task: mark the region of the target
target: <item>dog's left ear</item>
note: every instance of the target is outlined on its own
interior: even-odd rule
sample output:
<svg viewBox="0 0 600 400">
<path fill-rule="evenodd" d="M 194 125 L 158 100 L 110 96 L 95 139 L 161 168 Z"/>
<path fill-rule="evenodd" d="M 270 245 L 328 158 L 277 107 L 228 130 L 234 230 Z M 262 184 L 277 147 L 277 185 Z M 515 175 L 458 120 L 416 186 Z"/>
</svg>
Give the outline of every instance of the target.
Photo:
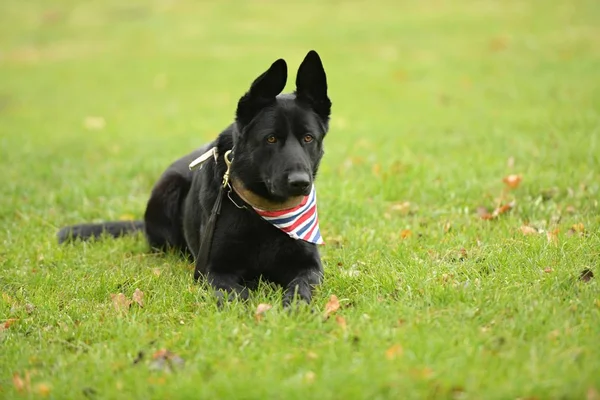
<svg viewBox="0 0 600 400">
<path fill-rule="evenodd" d="M 248 92 L 239 100 L 236 113 L 237 120 L 243 125 L 248 124 L 258 113 L 262 109 L 275 101 L 275 97 L 283 91 L 287 80 L 287 64 L 283 59 L 279 59 L 270 66 L 270 68 L 254 80 Z"/>
<path fill-rule="evenodd" d="M 329 120 L 331 109 L 331 102 L 327 94 L 327 80 L 325 71 L 317 51 L 311 50 L 306 56 L 299 68 L 296 80 L 296 95 L 298 99 L 308 104 L 325 123 Z"/>
</svg>

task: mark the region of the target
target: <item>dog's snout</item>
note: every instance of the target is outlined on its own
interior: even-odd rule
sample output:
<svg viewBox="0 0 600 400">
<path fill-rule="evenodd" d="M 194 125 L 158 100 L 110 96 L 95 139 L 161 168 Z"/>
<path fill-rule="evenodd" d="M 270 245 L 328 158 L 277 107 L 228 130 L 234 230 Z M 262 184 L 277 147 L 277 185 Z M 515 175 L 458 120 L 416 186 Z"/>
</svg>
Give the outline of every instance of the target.
<svg viewBox="0 0 600 400">
<path fill-rule="evenodd" d="M 309 187 L 311 183 L 309 174 L 305 172 L 293 172 L 288 175 L 288 184 L 290 188 L 299 193 L 305 193 Z"/>
</svg>

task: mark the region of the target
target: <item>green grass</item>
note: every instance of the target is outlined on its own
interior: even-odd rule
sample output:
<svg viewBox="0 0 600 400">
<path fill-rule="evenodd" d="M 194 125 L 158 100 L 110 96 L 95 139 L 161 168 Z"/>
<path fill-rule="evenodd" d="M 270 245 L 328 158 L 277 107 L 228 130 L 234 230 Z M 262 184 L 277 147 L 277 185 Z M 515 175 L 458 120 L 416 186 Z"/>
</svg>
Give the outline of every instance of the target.
<svg viewBox="0 0 600 400">
<path fill-rule="evenodd" d="M 0 398 L 214 398 L 345 399 L 349 398 L 590 399 L 600 390 L 600 293 L 597 276 L 586 283 L 578 278 L 586 267 L 599 276 L 600 240 L 600 7 L 595 0 L 551 3 L 540 1 L 369 1 L 241 2 L 149 1 L 56 2 L 5 0 L 0 4 L 0 243 L 0 321 L 16 319 L 9 328 L 0 327 Z M 300 61 L 311 47 L 320 52 L 327 70 L 334 110 L 318 185 L 321 228 L 328 244 L 322 251 L 327 277 L 314 298 L 314 314 L 304 309 L 290 315 L 281 309 L 280 291 L 264 285 L 247 305 L 234 303 L 219 311 L 212 296 L 192 279 L 192 266 L 173 256 L 148 255 L 142 237 L 58 246 L 54 238 L 57 228 L 71 223 L 141 217 L 153 182 L 171 161 L 207 141 L 231 122 L 237 101 L 255 77 L 281 56 L 291 65 L 289 91 Z M 145 293 L 145 306 L 119 316 L 112 304 L 111 293 L 131 296 L 137 287 Z M 152 369 L 152 354 L 165 347 L 186 361 L 172 373 Z M 489 222 L 478 218 L 476 208 L 515 200 L 516 208 Z M 332 293 L 339 297 L 346 329 L 321 313 Z M 520 173 L 524 179 L 516 190 L 505 191 L 503 176 Z M 253 315 L 258 302 L 275 305 L 258 323 Z M 104 118 L 102 129 L 89 129 L 84 122 L 87 117 Z M 543 232 L 525 237 L 518 228 L 528 223 Z M 31 381 L 19 392 L 13 381 L 14 374 Z M 575 223 L 584 225 L 584 234 L 568 232 Z M 386 351 L 398 344 L 403 350 L 387 358 Z M 408 210 L 393 206 L 409 201 Z M 547 239 L 557 229 L 556 241 Z"/>
</svg>

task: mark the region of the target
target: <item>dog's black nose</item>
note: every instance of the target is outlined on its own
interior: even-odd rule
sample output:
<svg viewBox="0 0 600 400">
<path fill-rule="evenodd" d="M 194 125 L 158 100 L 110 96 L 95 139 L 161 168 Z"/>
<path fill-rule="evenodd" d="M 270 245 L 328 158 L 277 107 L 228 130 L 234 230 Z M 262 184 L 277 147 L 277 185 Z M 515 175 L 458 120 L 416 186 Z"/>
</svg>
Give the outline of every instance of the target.
<svg viewBox="0 0 600 400">
<path fill-rule="evenodd" d="M 296 192 L 301 193 L 305 193 L 309 187 L 311 182 L 309 174 L 305 172 L 291 172 L 288 177 L 288 184 L 290 188 Z"/>
</svg>

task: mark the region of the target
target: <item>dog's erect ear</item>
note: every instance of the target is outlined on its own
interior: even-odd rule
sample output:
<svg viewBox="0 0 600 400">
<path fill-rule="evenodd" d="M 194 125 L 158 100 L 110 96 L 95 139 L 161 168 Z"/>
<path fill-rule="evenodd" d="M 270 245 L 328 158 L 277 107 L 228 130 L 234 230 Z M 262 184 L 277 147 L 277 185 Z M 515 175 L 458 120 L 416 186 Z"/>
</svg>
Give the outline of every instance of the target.
<svg viewBox="0 0 600 400">
<path fill-rule="evenodd" d="M 282 92 L 285 86 L 287 79 L 287 64 L 283 59 L 279 59 L 271 65 L 269 69 L 257 78 L 252 84 L 249 91 L 239 100 L 236 113 L 237 120 L 243 125 L 249 123 L 261 109 L 273 102 L 276 96 Z"/>
<path fill-rule="evenodd" d="M 331 102 L 327 95 L 327 81 L 325 72 L 320 57 L 316 51 L 311 50 L 306 56 L 299 68 L 296 79 L 296 92 L 297 98 L 309 104 L 312 108 L 321 118 L 325 123 L 329 119 L 331 108 Z"/>
</svg>

